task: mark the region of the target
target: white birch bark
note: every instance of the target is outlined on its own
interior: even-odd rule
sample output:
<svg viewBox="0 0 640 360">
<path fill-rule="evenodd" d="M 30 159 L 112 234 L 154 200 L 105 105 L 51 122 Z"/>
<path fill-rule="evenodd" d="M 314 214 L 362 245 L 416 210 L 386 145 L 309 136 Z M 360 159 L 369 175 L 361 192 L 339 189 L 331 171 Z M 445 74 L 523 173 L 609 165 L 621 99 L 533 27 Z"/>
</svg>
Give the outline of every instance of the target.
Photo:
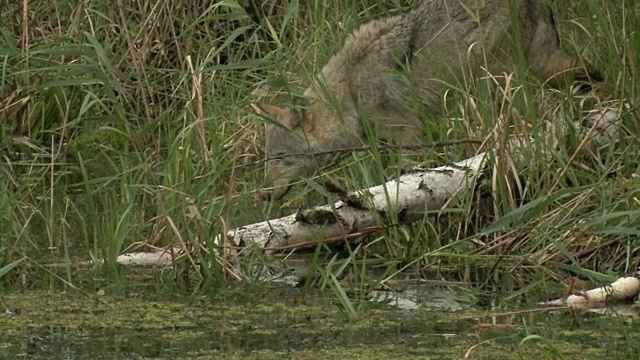
<svg viewBox="0 0 640 360">
<path fill-rule="evenodd" d="M 332 205 L 317 206 L 282 218 L 252 224 L 228 231 L 227 238 L 236 246 L 244 246 L 254 243 L 264 248 L 273 250 L 295 246 L 314 246 L 318 240 L 340 237 L 363 231 L 370 228 L 392 223 L 394 219 L 401 223 L 410 223 L 421 219 L 426 212 L 439 210 L 448 204 L 455 204 L 458 197 L 472 189 L 478 176 L 486 164 L 486 154 L 482 153 L 457 163 L 415 173 L 406 174 L 384 184 L 350 193 L 345 201 L 339 201 Z"/>
<path fill-rule="evenodd" d="M 559 306 L 582 307 L 590 307 L 599 306 L 610 303 L 621 302 L 630 300 L 637 296 L 640 292 L 640 280 L 637 276 L 640 276 L 637 272 L 635 276 L 623 277 L 606 286 L 596 288 L 585 291 L 580 291 L 568 296 L 565 298 L 539 303 L 540 305 Z"/>
</svg>

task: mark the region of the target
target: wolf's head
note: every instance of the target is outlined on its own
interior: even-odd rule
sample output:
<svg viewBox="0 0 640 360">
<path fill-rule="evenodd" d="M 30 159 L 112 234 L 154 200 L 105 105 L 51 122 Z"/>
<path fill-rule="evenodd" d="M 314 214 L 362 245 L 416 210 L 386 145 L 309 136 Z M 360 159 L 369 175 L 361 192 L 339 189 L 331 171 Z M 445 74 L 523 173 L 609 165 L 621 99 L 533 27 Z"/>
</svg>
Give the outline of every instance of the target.
<svg viewBox="0 0 640 360">
<path fill-rule="evenodd" d="M 316 152 L 323 151 L 322 142 L 326 130 L 322 126 L 327 117 L 334 116 L 329 108 L 320 102 L 311 102 L 301 98 L 297 98 L 293 107 L 283 108 L 271 105 L 261 104 L 253 104 L 252 106 L 256 112 L 272 121 L 266 124 L 265 133 L 265 154 L 267 159 L 265 181 L 270 190 L 264 190 L 261 195 L 263 200 L 283 198 L 291 187 L 291 183 L 301 178 L 310 177 L 320 167 L 327 163 L 327 155 L 315 156 Z"/>
</svg>

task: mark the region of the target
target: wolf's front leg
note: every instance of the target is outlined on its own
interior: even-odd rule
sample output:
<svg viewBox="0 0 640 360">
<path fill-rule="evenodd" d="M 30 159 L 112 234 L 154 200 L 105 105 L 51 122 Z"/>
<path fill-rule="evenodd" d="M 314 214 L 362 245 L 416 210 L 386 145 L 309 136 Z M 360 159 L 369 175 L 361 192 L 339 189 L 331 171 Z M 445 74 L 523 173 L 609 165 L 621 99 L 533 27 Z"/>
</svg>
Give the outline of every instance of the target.
<svg viewBox="0 0 640 360">
<path fill-rule="evenodd" d="M 400 157 L 400 174 L 411 173 L 415 164 L 411 159 L 411 155 L 415 153 L 421 142 L 422 137 L 424 133 L 424 124 L 416 117 L 404 117 L 402 122 L 391 123 L 384 126 L 381 132 L 381 138 L 389 140 L 395 145 L 400 147 L 399 153 Z"/>
</svg>

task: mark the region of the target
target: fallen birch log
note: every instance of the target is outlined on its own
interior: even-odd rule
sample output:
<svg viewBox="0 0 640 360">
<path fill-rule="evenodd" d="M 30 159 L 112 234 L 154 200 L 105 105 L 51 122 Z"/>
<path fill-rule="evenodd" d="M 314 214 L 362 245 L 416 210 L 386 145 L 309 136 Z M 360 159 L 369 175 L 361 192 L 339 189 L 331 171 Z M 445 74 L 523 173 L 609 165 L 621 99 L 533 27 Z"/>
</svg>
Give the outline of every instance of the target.
<svg viewBox="0 0 640 360">
<path fill-rule="evenodd" d="M 315 246 L 321 240 L 345 238 L 353 234 L 363 233 L 392 224 L 408 224 L 421 219 L 429 212 L 437 211 L 447 207 L 456 205 L 456 200 L 473 190 L 479 177 L 485 169 L 490 153 L 485 152 L 456 163 L 405 175 L 381 185 L 349 193 L 344 200 L 328 205 L 317 206 L 280 218 L 238 227 L 215 237 L 214 243 L 226 247 L 243 247 L 254 244 L 267 251 L 271 252 L 294 248 Z M 583 145 L 592 141 L 597 147 L 615 142 L 619 134 L 621 125 L 619 121 L 621 112 L 620 108 L 607 107 L 593 113 L 572 125 L 584 136 Z M 506 149 L 512 158 L 526 158 L 526 151 L 518 153 L 527 139 L 514 137 Z M 117 262 L 122 264 L 133 265 L 154 263 L 138 257 L 121 255 Z M 552 124 L 555 143 L 566 134 L 565 125 Z M 154 254 L 154 259 L 165 261 L 164 255 Z"/>
<path fill-rule="evenodd" d="M 486 152 L 457 163 L 415 173 L 407 174 L 383 184 L 367 189 L 355 191 L 349 194 L 347 198 L 332 205 L 318 206 L 281 218 L 244 226 L 227 232 L 227 239 L 235 246 L 241 247 L 250 244 L 256 244 L 266 250 L 279 250 L 290 247 L 315 246 L 319 239 L 337 238 L 364 231 L 373 227 L 395 223 L 412 223 L 422 218 L 427 212 L 440 210 L 447 204 L 454 204 L 457 197 L 461 194 L 465 194 L 475 186 L 477 177 L 486 166 Z"/>
<path fill-rule="evenodd" d="M 468 159 L 452 164 L 405 175 L 381 185 L 350 193 L 347 198 L 332 205 L 317 206 L 285 217 L 239 227 L 228 231 L 226 235 L 227 245 L 243 247 L 253 243 L 269 251 L 281 250 L 290 248 L 315 246 L 318 240 L 343 238 L 351 234 L 365 232 L 373 227 L 377 228 L 394 223 L 401 224 L 411 223 L 423 218 L 426 213 L 441 210 L 449 206 L 455 206 L 457 198 L 465 195 L 476 186 L 478 178 L 487 165 L 487 159 L 490 154 L 485 152 Z M 618 138 L 620 127 L 620 110 L 613 108 L 606 108 L 597 112 L 593 112 L 581 121 L 573 124 L 584 137 L 583 144 L 592 143 L 596 146 L 610 144 Z M 508 154 L 513 158 L 518 158 L 520 162 L 526 162 L 527 152 L 523 149 L 524 139 L 520 137 L 513 137 L 507 147 Z M 557 128 L 556 124 L 551 124 L 555 127 L 553 136 L 560 138 L 566 134 L 566 128 Z M 546 153 L 551 154 L 550 150 L 546 148 Z"/>
</svg>

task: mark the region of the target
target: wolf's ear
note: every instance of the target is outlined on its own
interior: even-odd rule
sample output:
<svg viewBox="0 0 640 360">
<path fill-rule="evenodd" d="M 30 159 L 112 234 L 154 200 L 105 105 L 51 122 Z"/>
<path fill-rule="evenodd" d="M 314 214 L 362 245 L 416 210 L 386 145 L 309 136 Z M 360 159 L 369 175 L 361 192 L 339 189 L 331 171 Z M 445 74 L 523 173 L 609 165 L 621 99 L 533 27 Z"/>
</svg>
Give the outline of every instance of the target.
<svg viewBox="0 0 640 360">
<path fill-rule="evenodd" d="M 273 105 L 258 103 L 251 103 L 252 108 L 255 113 L 273 118 L 277 118 L 284 109 L 281 108 Z"/>
<path fill-rule="evenodd" d="M 256 103 L 252 103 L 251 106 L 256 113 L 263 116 L 267 117 L 272 120 L 284 126 L 289 129 L 292 129 L 298 125 L 298 118 L 291 109 L 278 107 L 273 105 Z"/>
</svg>

